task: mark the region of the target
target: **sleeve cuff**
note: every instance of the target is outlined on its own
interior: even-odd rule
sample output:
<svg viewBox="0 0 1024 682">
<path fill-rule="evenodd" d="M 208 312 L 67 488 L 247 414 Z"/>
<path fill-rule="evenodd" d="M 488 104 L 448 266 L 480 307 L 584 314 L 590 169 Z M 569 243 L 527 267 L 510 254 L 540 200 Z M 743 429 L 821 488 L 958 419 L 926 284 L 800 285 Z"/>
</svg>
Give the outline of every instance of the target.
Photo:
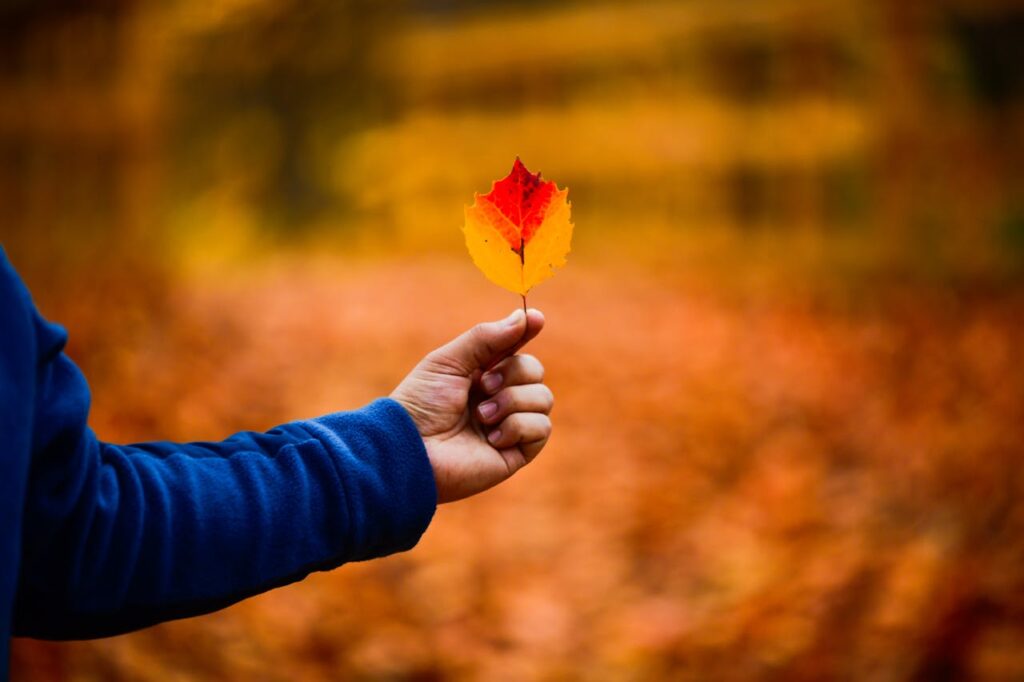
<svg viewBox="0 0 1024 682">
<path fill-rule="evenodd" d="M 410 549 L 415 546 L 431 521 L 437 505 L 437 493 L 432 469 L 421 437 L 412 419 L 400 404 L 389 398 L 379 399 L 359 410 L 329 414 L 302 423 L 303 427 L 324 444 L 334 456 L 347 507 L 348 541 L 344 561 L 366 560 Z"/>
</svg>

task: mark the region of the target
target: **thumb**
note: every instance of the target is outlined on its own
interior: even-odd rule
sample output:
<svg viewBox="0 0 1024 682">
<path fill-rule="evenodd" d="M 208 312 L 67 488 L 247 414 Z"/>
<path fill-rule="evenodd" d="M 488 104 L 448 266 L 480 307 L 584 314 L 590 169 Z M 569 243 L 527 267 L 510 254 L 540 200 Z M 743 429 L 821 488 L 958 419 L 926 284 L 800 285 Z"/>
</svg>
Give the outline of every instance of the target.
<svg viewBox="0 0 1024 682">
<path fill-rule="evenodd" d="M 517 309 L 503 320 L 478 324 L 435 351 L 429 356 L 431 360 L 450 367 L 456 367 L 467 376 L 478 370 L 487 368 L 514 350 L 519 343 L 526 337 L 528 322 L 527 316 L 522 309 Z"/>
</svg>

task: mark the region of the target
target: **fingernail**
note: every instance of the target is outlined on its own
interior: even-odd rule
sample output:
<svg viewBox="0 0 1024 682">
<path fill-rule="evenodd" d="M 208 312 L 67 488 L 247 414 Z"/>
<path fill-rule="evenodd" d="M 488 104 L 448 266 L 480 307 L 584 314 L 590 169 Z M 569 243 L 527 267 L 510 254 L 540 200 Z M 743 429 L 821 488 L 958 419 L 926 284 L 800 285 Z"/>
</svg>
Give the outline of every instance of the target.
<svg viewBox="0 0 1024 682">
<path fill-rule="evenodd" d="M 488 441 L 492 444 L 496 443 L 500 439 L 501 435 L 500 429 L 493 430 L 488 436 Z"/>
<path fill-rule="evenodd" d="M 480 415 L 484 418 L 488 418 L 492 416 L 497 412 L 498 406 L 494 401 L 486 401 L 488 402 L 481 403 L 478 408 Z"/>
<path fill-rule="evenodd" d="M 517 326 L 521 320 L 524 314 L 522 310 L 518 308 L 510 314 L 504 321 L 507 326 Z"/>
<path fill-rule="evenodd" d="M 485 390 L 489 392 L 493 392 L 499 388 L 503 381 L 502 375 L 498 373 L 487 373 L 482 377 L 481 382 Z"/>
</svg>

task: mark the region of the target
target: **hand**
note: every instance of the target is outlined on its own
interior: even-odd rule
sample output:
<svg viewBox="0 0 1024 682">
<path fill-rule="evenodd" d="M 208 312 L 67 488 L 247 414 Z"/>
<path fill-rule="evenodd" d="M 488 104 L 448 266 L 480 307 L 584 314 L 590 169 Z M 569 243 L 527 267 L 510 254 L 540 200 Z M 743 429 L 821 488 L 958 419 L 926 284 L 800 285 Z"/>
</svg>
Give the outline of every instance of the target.
<svg viewBox="0 0 1024 682">
<path fill-rule="evenodd" d="M 502 321 L 479 324 L 425 357 L 399 385 L 391 395 L 411 416 L 423 438 L 434 473 L 439 502 L 449 502 L 476 494 L 505 480 L 532 460 L 546 444 L 552 428 L 549 416 L 553 405 L 553 394 L 543 383 L 544 366 L 533 356 L 513 354 L 539 333 L 544 326 L 544 316 L 532 308 L 528 313 L 518 310 Z"/>
</svg>

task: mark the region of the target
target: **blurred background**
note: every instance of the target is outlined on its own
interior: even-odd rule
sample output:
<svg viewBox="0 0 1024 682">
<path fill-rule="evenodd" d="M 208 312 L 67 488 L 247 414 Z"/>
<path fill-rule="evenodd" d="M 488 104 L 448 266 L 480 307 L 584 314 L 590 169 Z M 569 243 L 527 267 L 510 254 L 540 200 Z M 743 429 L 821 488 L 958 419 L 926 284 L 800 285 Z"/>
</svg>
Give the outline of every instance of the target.
<svg viewBox="0 0 1024 682">
<path fill-rule="evenodd" d="M 1024 4 L 1005 0 L 567 2 L 435 0 L 131 0 L 78 3 L 9 1 L 0 4 L 0 238 L 46 316 L 69 327 L 71 352 L 93 387 L 92 426 L 106 440 L 209 439 L 359 405 L 388 392 L 426 351 L 477 321 L 502 317 L 519 303 L 475 271 L 461 239 L 462 207 L 507 173 L 515 156 L 570 191 L 576 234 L 568 266 L 529 296 L 548 316 L 548 329 L 533 345 L 556 395 L 555 436 L 541 457 L 511 482 L 479 498 L 443 508 L 414 552 L 321 574 L 215 614 L 107 640 L 77 643 L 14 642 L 13 680 L 482 680 L 1024 679 L 1024 368 Z"/>
</svg>

